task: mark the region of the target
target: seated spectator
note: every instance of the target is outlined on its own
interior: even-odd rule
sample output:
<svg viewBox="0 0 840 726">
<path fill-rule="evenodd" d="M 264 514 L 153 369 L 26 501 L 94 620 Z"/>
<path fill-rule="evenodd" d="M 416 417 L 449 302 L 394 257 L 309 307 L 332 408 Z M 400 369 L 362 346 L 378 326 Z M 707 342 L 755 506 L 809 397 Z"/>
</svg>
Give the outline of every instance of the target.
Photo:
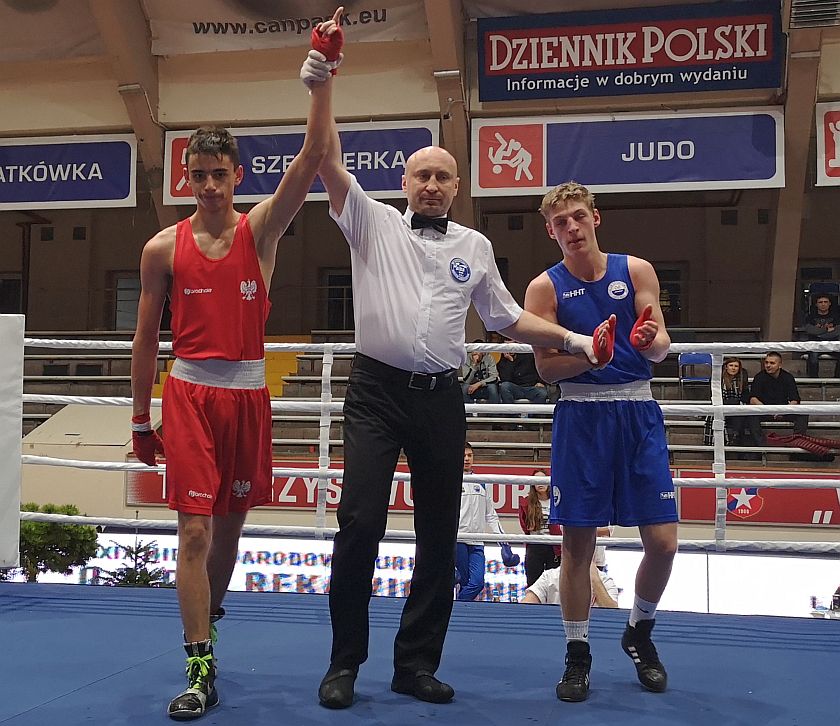
<svg viewBox="0 0 840 726">
<path fill-rule="evenodd" d="M 533 484 L 526 498 L 521 500 L 519 507 L 519 521 L 523 532 L 527 535 L 549 535 L 549 529 L 548 521 L 550 509 L 549 484 Z M 536 544 L 526 544 L 525 564 L 526 582 L 529 588 L 547 570 L 557 567 L 557 563 L 554 547 L 550 544 Z M 542 470 L 535 470 L 533 476 L 546 476 L 546 472 Z"/>
<path fill-rule="evenodd" d="M 500 403 L 498 384 L 499 379 L 496 362 L 491 353 L 471 352 L 468 356 L 467 364 L 463 366 L 461 372 L 463 380 L 462 386 L 465 403 L 473 403 L 479 400 L 486 400 L 492 403 Z M 476 339 L 473 343 L 483 343 L 483 339 Z"/>
<path fill-rule="evenodd" d="M 555 604 L 560 605 L 560 580 L 561 567 L 545 571 L 533 585 L 528 587 L 522 602 L 528 604 Z M 590 569 L 590 579 L 592 591 L 592 607 L 617 608 L 619 591 L 612 578 L 605 572 L 597 568 L 593 559 Z"/>
<path fill-rule="evenodd" d="M 772 351 L 766 354 L 763 360 L 763 370 L 756 374 L 751 384 L 749 403 L 753 405 L 780 405 L 789 404 L 798 405 L 801 401 L 794 376 L 781 367 L 782 357 L 778 352 Z M 761 429 L 760 421 L 793 421 L 795 434 L 803 434 L 807 431 L 808 415 L 777 414 L 770 416 L 749 416 L 749 425 L 752 438 L 756 445 L 766 444 L 766 439 Z"/>
<path fill-rule="evenodd" d="M 525 399 L 534 404 L 543 404 L 547 402 L 548 392 L 545 384 L 539 377 L 536 368 L 534 355 L 530 353 L 515 353 L 503 352 L 497 365 L 500 382 L 500 393 L 502 402 L 510 405 L 518 399 Z"/>
<path fill-rule="evenodd" d="M 833 341 L 840 340 L 840 313 L 836 312 L 828 295 L 818 295 L 814 302 L 814 306 L 805 319 L 805 333 L 808 340 L 819 341 Z M 819 377 L 819 352 L 809 350 L 808 355 L 806 372 L 808 377 Z M 840 377 L 840 356 L 832 354 L 835 359 L 834 377 Z"/>
<path fill-rule="evenodd" d="M 728 357 L 724 359 L 721 383 L 722 391 L 722 401 L 724 405 L 735 405 L 748 404 L 750 387 L 747 374 L 740 359 L 735 357 Z M 749 421 L 747 416 L 727 416 L 725 420 L 725 431 L 724 441 L 726 445 L 747 445 L 748 441 Z M 714 439 L 712 428 L 713 417 L 709 416 L 705 420 L 704 439 L 704 445 L 713 445 Z"/>
</svg>

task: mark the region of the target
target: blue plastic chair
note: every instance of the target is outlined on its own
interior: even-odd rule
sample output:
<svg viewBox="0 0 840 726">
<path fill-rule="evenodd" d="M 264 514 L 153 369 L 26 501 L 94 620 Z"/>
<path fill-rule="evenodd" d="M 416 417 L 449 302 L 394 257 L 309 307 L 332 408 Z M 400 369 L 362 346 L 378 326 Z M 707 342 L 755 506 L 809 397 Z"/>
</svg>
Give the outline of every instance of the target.
<svg viewBox="0 0 840 726">
<path fill-rule="evenodd" d="M 678 372 L 681 398 L 684 398 L 684 384 L 710 384 L 711 380 L 712 366 L 712 355 L 708 353 L 694 352 L 687 352 L 678 354 Z"/>
</svg>

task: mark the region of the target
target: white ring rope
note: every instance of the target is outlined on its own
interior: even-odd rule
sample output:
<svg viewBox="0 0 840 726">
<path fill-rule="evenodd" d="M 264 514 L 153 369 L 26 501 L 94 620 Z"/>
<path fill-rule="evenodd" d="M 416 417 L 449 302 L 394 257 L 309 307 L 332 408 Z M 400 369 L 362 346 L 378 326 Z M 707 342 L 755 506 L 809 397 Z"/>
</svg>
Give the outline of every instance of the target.
<svg viewBox="0 0 840 726">
<path fill-rule="evenodd" d="M 768 415 L 793 413 L 819 416 L 840 415 L 840 402 L 810 402 L 806 404 L 749 406 L 679 403 L 660 403 L 660 407 L 664 415 L 697 416 L 714 415 L 718 410 L 724 415 Z M 23 403 L 54 404 L 58 405 L 77 404 L 119 406 L 130 406 L 133 400 L 128 397 L 99 397 L 34 394 L 23 394 Z M 271 401 L 272 412 L 314 413 L 319 414 L 326 411 L 340 413 L 343 409 L 343 399 L 332 399 L 328 402 L 312 401 L 293 401 L 285 399 L 276 399 Z M 494 413 L 505 414 L 541 414 L 546 418 L 553 418 L 554 404 L 495 404 L 491 406 Z M 485 413 L 490 405 L 475 404 L 465 404 L 466 413 Z M 161 399 L 151 399 L 152 406 L 161 406 Z"/>
<path fill-rule="evenodd" d="M 720 482 L 731 487 L 752 487 L 786 489 L 811 489 L 834 488 L 830 486 L 831 480 L 796 479 L 732 478 L 717 479 L 713 478 L 687 478 L 673 478 L 675 488 L 713 488 Z M 22 455 L 22 464 L 76 468 L 86 470 L 113 471 L 137 471 L 151 473 L 163 473 L 166 469 L 165 464 L 151 467 L 139 462 L 110 462 L 64 459 L 46 456 Z M 463 475 L 463 481 L 467 482 L 515 485 L 550 484 L 550 477 L 521 475 L 484 473 Z M 274 477 L 308 477 L 329 480 L 342 480 L 344 470 L 336 469 L 276 467 L 271 470 Z M 395 472 L 392 478 L 396 481 L 411 482 L 411 475 L 407 472 Z"/>
<path fill-rule="evenodd" d="M 681 540 L 679 544 L 680 552 L 719 552 L 724 550 L 730 553 L 764 553 L 840 555 L 840 542 L 801 542 L 746 540 L 727 542 L 722 549 L 717 542 L 709 540 Z M 20 512 L 20 520 L 65 524 L 114 527 L 132 529 L 150 529 L 177 530 L 177 521 L 76 516 L 27 512 Z M 338 528 L 264 525 L 245 524 L 242 531 L 244 535 L 328 539 L 334 538 Z M 481 544 L 485 542 L 499 543 L 504 542 L 520 544 L 561 544 L 562 537 L 519 535 L 458 534 L 459 541 Z M 641 539 L 625 538 L 597 538 L 597 545 L 603 545 L 613 549 L 641 549 Z M 415 536 L 412 530 L 386 530 L 383 541 L 414 541 Z"/>
<path fill-rule="evenodd" d="M 737 342 L 715 343 L 709 342 L 687 343 L 672 343 L 669 349 L 669 353 L 692 352 L 704 352 L 725 354 L 744 353 L 765 353 L 772 350 L 779 352 L 800 352 L 804 351 L 827 352 L 840 352 L 840 341 L 822 342 L 812 341 L 788 342 Z M 95 349 L 131 350 L 133 341 L 85 340 L 69 339 L 24 338 L 24 346 L 38 348 L 70 349 L 74 348 Z M 338 353 L 355 353 L 355 343 L 265 343 L 265 350 L 270 352 L 289 351 L 297 351 L 311 353 L 322 353 L 328 350 Z M 465 345 L 467 351 L 493 352 L 497 351 L 514 352 L 532 352 L 532 347 L 526 344 L 512 343 L 505 344 L 493 343 L 470 343 Z M 162 340 L 159 345 L 159 350 L 169 352 L 172 348 L 172 343 Z"/>
<path fill-rule="evenodd" d="M 789 414 L 832 416 L 840 414 L 840 403 L 809 403 L 797 405 L 735 406 L 722 404 L 720 385 L 723 354 L 774 351 L 785 352 L 815 351 L 840 353 L 840 342 L 808 342 L 706 343 L 672 343 L 669 352 L 712 352 L 711 402 L 660 403 L 663 414 L 678 416 L 712 416 L 712 429 L 718 433 L 713 446 L 696 446 L 692 450 L 713 450 L 712 477 L 707 479 L 678 478 L 673 481 L 676 487 L 714 487 L 716 492 L 715 541 L 696 545 L 721 550 L 737 547 L 725 539 L 727 486 L 795 489 L 826 488 L 827 480 L 791 479 L 731 479 L 726 477 L 725 448 L 722 434 L 726 416 Z M 294 531 L 322 537 L 333 530 L 325 528 L 327 482 L 331 479 L 342 479 L 344 471 L 330 468 L 330 446 L 336 444 L 329 436 L 333 413 L 342 413 L 343 401 L 332 397 L 331 376 L 335 354 L 355 353 L 355 343 L 266 343 L 265 351 L 290 351 L 323 354 L 320 400 L 272 400 L 271 412 L 313 413 L 319 416 L 318 469 L 274 468 L 274 476 L 305 476 L 317 478 L 318 484 L 315 518 L 316 527 L 261 527 L 267 532 L 288 534 Z M 149 467 L 141 463 L 121 462 L 94 462 L 23 455 L 22 464 L 61 466 L 108 471 L 165 472 L 165 466 Z M 132 341 L 24 338 L 24 346 L 34 348 L 67 349 L 71 348 L 117 350 L 131 349 Z M 133 401 L 126 397 L 102 397 L 23 394 L 24 403 L 129 406 Z M 554 412 L 551 404 L 499 404 L 492 406 L 493 414 L 538 414 L 550 419 Z M 504 475 L 466 475 L 463 480 L 504 484 L 549 483 L 548 477 Z M 466 351 L 492 352 L 496 351 L 529 352 L 533 349 L 526 344 L 466 344 Z M 465 408 L 468 413 L 484 413 L 488 407 L 469 403 Z M 412 537 L 412 532 L 392 531 L 391 538 Z M 410 475 L 398 472 L 393 476 L 396 481 L 410 481 Z M 792 448 L 771 446 L 760 451 L 785 452 Z M 161 341 L 159 351 L 171 351 L 172 343 Z M 136 520 L 110 520 L 129 523 L 118 526 L 139 526 Z M 509 535 L 500 541 L 520 541 L 520 536 Z M 492 537 L 478 536 L 476 541 L 493 541 Z M 743 451 L 751 451 L 758 447 L 738 447 Z M 172 520 L 164 520 L 166 529 L 172 526 Z M 160 405 L 160 399 L 154 399 L 151 405 Z M 527 540 L 535 544 L 538 540 L 532 536 Z"/>
</svg>

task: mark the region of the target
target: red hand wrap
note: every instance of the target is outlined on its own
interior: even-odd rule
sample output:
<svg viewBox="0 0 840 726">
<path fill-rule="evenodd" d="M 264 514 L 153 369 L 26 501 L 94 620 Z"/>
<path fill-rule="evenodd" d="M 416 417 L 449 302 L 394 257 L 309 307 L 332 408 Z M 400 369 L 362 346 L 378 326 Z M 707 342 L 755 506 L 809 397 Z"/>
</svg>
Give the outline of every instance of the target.
<svg viewBox="0 0 840 726">
<path fill-rule="evenodd" d="M 333 62 L 338 60 L 343 47 L 344 37 L 343 31 L 339 26 L 334 32 L 328 35 L 320 33 L 317 28 L 313 28 L 311 38 L 311 47 L 315 50 L 320 52 L 326 57 L 327 61 Z M 337 69 L 334 69 L 330 72 L 335 75 Z"/>
<path fill-rule="evenodd" d="M 598 361 L 599 366 L 605 365 L 611 361 L 614 353 L 615 331 L 615 318 L 611 318 L 607 323 L 605 340 L 602 346 L 599 347 L 599 331 L 604 324 L 600 324 L 593 333 L 593 351 Z"/>
<path fill-rule="evenodd" d="M 156 454 L 165 455 L 164 446 L 162 439 L 153 429 L 146 431 L 132 430 L 132 444 L 133 452 L 138 460 L 150 466 L 157 465 Z M 150 417 L 147 415 L 132 416 L 132 426 L 150 424 Z"/>
<path fill-rule="evenodd" d="M 640 339 L 640 335 L 637 331 L 645 322 L 652 319 L 652 306 L 646 306 L 642 313 L 635 322 L 630 334 L 629 339 L 633 347 L 638 350 L 641 351 L 647 350 L 653 343 L 653 339 L 643 344 Z"/>
</svg>

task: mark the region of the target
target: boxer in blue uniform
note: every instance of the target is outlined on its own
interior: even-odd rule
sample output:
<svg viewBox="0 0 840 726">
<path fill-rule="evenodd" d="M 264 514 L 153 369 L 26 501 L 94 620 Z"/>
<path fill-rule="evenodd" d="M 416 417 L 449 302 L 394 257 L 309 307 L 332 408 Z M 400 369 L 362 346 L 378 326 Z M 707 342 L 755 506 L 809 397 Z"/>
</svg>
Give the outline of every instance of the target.
<svg viewBox="0 0 840 726">
<path fill-rule="evenodd" d="M 590 190 L 572 181 L 550 191 L 540 207 L 549 236 L 559 244 L 564 259 L 530 282 L 524 307 L 545 319 L 576 330 L 590 328 L 608 316 L 615 321 L 614 359 L 600 370 L 583 361 L 555 350 L 535 347 L 537 367 L 543 380 L 560 383 L 561 395 L 555 409 L 552 445 L 552 484 L 551 523 L 563 525 L 561 598 L 567 644 L 566 669 L 555 693 L 563 701 L 581 701 L 587 699 L 591 664 L 588 630 L 591 597 L 589 573 L 598 527 L 614 524 L 639 527 L 645 551 L 635 581 L 635 602 L 620 644 L 634 662 L 640 683 L 650 691 L 664 692 L 668 678 L 651 639 L 657 605 L 668 582 L 677 544 L 677 514 L 661 409 L 650 393 L 651 364 L 665 358 L 670 344 L 659 302 L 659 282 L 651 263 L 637 257 L 601 252 L 596 233 L 601 219 Z"/>
</svg>

